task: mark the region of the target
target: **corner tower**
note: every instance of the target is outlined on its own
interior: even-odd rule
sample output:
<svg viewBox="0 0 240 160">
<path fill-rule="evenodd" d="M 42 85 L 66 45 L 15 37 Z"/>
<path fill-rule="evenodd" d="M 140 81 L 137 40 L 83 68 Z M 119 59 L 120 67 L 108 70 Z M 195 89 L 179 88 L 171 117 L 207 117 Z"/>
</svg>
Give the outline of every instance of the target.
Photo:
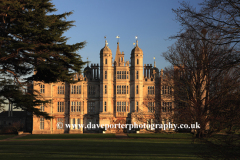
<svg viewBox="0 0 240 160">
<path fill-rule="evenodd" d="M 130 70 L 131 74 L 130 78 L 131 86 L 131 96 L 130 94 L 131 100 L 131 112 L 134 112 L 142 108 L 143 106 L 143 52 L 141 48 L 139 48 L 138 44 L 138 40 L 136 40 L 136 46 L 132 49 L 131 54 L 131 66 Z"/>
<path fill-rule="evenodd" d="M 100 126 L 102 124 L 110 124 L 111 118 L 109 117 L 113 117 L 113 71 L 112 56 L 112 52 L 107 45 L 107 40 L 105 40 L 105 46 L 100 51 L 100 107 L 99 122 Z"/>
</svg>

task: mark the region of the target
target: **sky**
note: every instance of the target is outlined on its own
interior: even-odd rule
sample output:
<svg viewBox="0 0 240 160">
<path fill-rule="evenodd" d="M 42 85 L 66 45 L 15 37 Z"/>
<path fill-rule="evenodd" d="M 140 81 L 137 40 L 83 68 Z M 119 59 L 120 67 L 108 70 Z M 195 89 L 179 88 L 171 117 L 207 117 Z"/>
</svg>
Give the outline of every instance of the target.
<svg viewBox="0 0 240 160">
<path fill-rule="evenodd" d="M 176 17 L 172 10 L 173 9 L 177 9 L 180 5 L 181 0 L 66 0 L 51 0 L 57 10 L 59 10 L 53 14 L 60 14 L 66 12 L 73 11 L 73 14 L 66 18 L 67 21 L 74 20 L 74 26 L 64 33 L 64 36 L 68 37 L 69 39 L 67 43 L 72 44 L 84 41 L 87 42 L 86 46 L 77 53 L 81 55 L 83 61 L 87 61 L 87 57 L 90 63 L 100 63 L 100 50 L 104 47 L 105 43 L 104 35 L 107 37 L 108 45 L 112 52 L 113 58 L 114 60 L 116 52 L 118 39 L 115 36 L 120 36 L 119 40 L 120 52 L 124 51 L 125 56 L 125 60 L 130 60 L 130 55 L 131 51 L 134 47 L 133 43 L 136 42 L 135 36 L 138 36 L 138 45 L 143 50 L 144 58 L 143 64 L 154 64 L 153 56 L 156 58 L 156 64 L 157 68 L 162 69 L 171 65 L 160 55 L 168 50 L 168 47 L 174 44 L 175 40 L 169 40 L 169 37 L 177 34 L 181 30 L 181 25 L 176 21 Z M 204 0 L 192 0 L 184 2 L 189 2 L 193 7 L 199 8 L 199 4 Z"/>
<path fill-rule="evenodd" d="M 74 26 L 65 32 L 64 35 L 69 38 L 67 42 L 68 44 L 72 44 L 84 41 L 87 42 L 86 46 L 77 52 L 81 56 L 83 61 L 90 61 L 90 63 L 100 64 L 100 50 L 105 46 L 105 36 L 107 37 L 108 45 L 112 52 L 114 60 L 116 52 L 118 39 L 115 37 L 119 35 L 120 52 L 124 51 L 125 56 L 125 60 L 130 60 L 130 55 L 131 51 L 134 47 L 133 43 L 137 42 L 134 36 L 138 36 L 138 45 L 143 51 L 143 64 L 154 64 L 154 56 L 156 61 L 156 67 L 159 69 L 163 69 L 171 65 L 160 55 L 168 50 L 168 47 L 174 44 L 175 40 L 169 40 L 169 37 L 177 34 L 181 30 L 181 25 L 175 19 L 176 17 L 172 10 L 180 7 L 181 0 L 52 0 L 52 2 L 58 11 L 51 14 L 61 14 L 65 12 L 73 11 L 73 14 L 67 17 L 66 21 L 75 21 Z M 188 2 L 199 10 L 199 4 L 204 0 L 195 0 L 187 1 L 184 2 Z"/>
</svg>

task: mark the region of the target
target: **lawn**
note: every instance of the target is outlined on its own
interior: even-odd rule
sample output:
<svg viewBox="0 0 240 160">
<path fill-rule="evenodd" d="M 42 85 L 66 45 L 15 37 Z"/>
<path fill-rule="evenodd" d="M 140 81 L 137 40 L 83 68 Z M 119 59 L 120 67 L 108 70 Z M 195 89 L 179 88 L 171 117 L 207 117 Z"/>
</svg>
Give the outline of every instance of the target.
<svg viewBox="0 0 240 160">
<path fill-rule="evenodd" d="M 25 136 L 25 140 L 24 138 L 8 141 L 0 141 L 0 157 L 4 157 L 4 159 L 26 159 L 43 160 L 52 159 L 107 159 L 111 160 L 116 159 L 118 160 L 123 159 L 127 159 L 131 160 L 140 159 L 168 159 L 189 160 L 202 159 L 197 157 L 197 155 L 209 153 L 209 149 L 206 148 L 204 144 L 196 143 L 192 143 L 192 139 L 172 139 L 168 138 L 164 139 L 156 138 L 149 139 L 143 138 L 129 138 L 125 139 L 111 138 L 114 134 L 83 134 L 79 135 L 57 135 L 63 139 L 70 139 L 68 140 L 57 140 L 54 138 L 52 138 L 56 140 L 43 140 L 52 136 L 54 135 L 31 135 Z M 69 140 L 73 138 L 72 136 L 80 136 L 74 140 Z M 41 140 L 34 140 L 35 138 L 38 139 L 43 139 Z"/>
<path fill-rule="evenodd" d="M 23 137 L 17 138 L 20 139 L 75 139 L 92 138 L 114 138 L 116 137 L 115 134 L 34 134 L 32 135 L 28 135 Z"/>
<path fill-rule="evenodd" d="M 193 135 L 189 133 L 173 133 L 169 134 L 167 133 L 162 133 L 156 134 L 158 133 L 154 133 L 150 134 L 129 134 L 127 135 L 131 138 L 162 138 L 166 139 L 164 138 L 177 139 L 182 139 L 180 138 L 187 139 L 192 138 Z"/>
<path fill-rule="evenodd" d="M 16 136 L 18 135 L 0 135 L 0 140 L 2 140 Z"/>
</svg>

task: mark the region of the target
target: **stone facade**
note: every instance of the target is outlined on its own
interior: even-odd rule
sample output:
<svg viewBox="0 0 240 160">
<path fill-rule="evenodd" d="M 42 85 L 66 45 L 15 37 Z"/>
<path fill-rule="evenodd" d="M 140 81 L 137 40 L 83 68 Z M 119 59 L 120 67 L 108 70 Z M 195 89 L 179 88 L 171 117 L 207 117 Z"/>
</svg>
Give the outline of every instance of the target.
<svg viewBox="0 0 240 160">
<path fill-rule="evenodd" d="M 105 46 L 100 51 L 100 66 L 97 64 L 88 65 L 84 70 L 84 75 L 80 74 L 76 74 L 73 78 L 79 82 L 73 84 L 69 84 L 61 82 L 47 84 L 39 82 L 33 82 L 33 88 L 40 91 L 42 98 L 47 100 L 51 100 L 53 102 L 45 106 L 40 106 L 41 110 L 46 112 L 55 117 L 50 120 L 33 116 L 33 134 L 46 134 L 69 133 L 100 132 L 103 130 L 97 129 L 75 128 L 71 127 L 70 129 L 65 127 L 65 124 L 84 124 L 85 127 L 88 124 L 98 124 L 99 126 L 107 124 L 134 124 L 134 122 L 139 124 L 144 123 L 167 123 L 171 119 L 173 104 L 173 98 L 170 94 L 171 90 L 164 81 L 163 71 L 159 72 L 154 63 L 154 67 L 151 65 L 143 65 L 143 52 L 139 47 L 137 41 L 135 46 L 131 52 L 131 62 L 124 60 L 124 52 L 120 53 L 119 43 L 117 43 L 117 49 L 115 59 L 113 62 L 112 52 L 107 45 L 107 41 L 105 41 Z M 127 131 L 127 129 L 113 128 L 104 132 L 120 132 Z"/>
</svg>

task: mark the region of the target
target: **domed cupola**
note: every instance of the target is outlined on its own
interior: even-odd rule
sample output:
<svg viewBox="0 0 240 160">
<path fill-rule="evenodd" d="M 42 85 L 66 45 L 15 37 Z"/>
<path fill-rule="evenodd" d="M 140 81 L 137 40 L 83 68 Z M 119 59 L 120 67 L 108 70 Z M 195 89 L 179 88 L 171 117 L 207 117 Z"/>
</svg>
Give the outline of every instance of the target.
<svg viewBox="0 0 240 160">
<path fill-rule="evenodd" d="M 131 58 L 130 56 L 131 60 L 131 66 L 134 66 L 143 67 L 143 52 L 141 48 L 139 48 L 138 43 L 137 36 L 136 39 L 136 46 L 132 49 L 131 54 Z"/>
<path fill-rule="evenodd" d="M 143 52 L 141 48 L 139 48 L 138 44 L 138 40 L 136 40 L 136 46 L 132 49 L 131 53 L 131 57 L 135 57 L 133 56 L 138 55 L 140 54 L 143 55 Z"/>
<path fill-rule="evenodd" d="M 100 56 L 102 56 L 104 54 L 112 54 L 112 53 L 111 49 L 107 46 L 108 42 L 107 44 L 107 40 L 105 40 L 105 44 L 104 49 L 103 47 L 100 51 Z"/>
</svg>

